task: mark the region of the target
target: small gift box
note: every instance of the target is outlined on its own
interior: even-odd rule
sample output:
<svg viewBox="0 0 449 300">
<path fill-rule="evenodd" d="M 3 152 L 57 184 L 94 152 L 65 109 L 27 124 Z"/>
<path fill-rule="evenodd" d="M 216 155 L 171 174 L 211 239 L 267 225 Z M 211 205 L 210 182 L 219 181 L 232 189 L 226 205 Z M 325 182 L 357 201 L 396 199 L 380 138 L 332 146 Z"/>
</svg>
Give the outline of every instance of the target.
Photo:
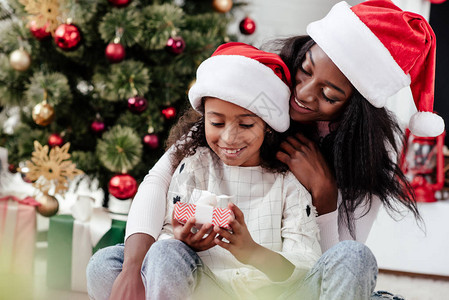
<svg viewBox="0 0 449 300">
<path fill-rule="evenodd" d="M 229 196 L 217 196 L 207 191 L 195 190 L 192 194 L 191 200 L 197 196 L 198 200 L 195 204 L 177 202 L 174 207 L 174 219 L 183 224 L 185 224 L 189 218 L 195 217 L 196 221 L 195 225 L 197 228 L 206 223 L 210 223 L 228 230 L 233 229 L 228 225 L 228 220 L 232 213 L 230 209 L 223 207 L 229 200 Z M 221 205 L 222 207 L 216 207 Z"/>
<path fill-rule="evenodd" d="M 10 195 L 10 196 L 0 196 L 0 273 L 29 274 L 33 273 L 34 252 L 35 248 L 36 228 L 36 212 L 35 207 L 40 204 L 31 197 L 27 197 L 23 199 Z"/>
<path fill-rule="evenodd" d="M 87 265 L 92 254 L 102 248 L 124 242 L 126 222 L 122 220 L 113 219 L 112 215 L 100 207 L 92 207 L 93 200 L 89 197 L 79 197 L 75 205 L 72 209 L 72 215 L 58 215 L 50 218 L 50 222 L 48 235 L 47 270 L 47 286 L 51 288 L 87 292 L 86 269 Z"/>
</svg>

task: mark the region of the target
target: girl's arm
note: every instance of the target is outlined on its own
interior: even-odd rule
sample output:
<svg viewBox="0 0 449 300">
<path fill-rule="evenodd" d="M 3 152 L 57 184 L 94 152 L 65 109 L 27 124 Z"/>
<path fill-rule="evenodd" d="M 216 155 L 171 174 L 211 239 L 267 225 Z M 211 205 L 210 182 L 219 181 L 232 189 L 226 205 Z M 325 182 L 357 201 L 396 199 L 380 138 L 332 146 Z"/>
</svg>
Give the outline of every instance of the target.
<svg viewBox="0 0 449 300">
<path fill-rule="evenodd" d="M 235 214 L 230 219 L 229 223 L 232 229 L 232 233 L 215 225 L 214 231 L 220 236 L 215 239 L 215 243 L 221 247 L 231 252 L 237 260 L 244 264 L 251 265 L 267 275 L 270 280 L 276 282 L 284 281 L 290 277 L 293 272 L 295 267 L 293 264 L 280 254 L 262 246 L 253 240 L 244 221 L 244 216 L 241 210 L 234 204 L 230 203 L 228 207 Z M 229 242 L 222 241 L 224 237 Z"/>
</svg>

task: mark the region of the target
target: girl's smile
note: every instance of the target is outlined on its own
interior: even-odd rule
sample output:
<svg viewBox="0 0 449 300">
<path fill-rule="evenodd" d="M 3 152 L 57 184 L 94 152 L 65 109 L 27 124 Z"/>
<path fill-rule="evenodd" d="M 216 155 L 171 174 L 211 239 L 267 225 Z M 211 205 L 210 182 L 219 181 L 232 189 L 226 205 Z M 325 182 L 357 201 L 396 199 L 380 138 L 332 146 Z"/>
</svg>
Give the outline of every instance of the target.
<svg viewBox="0 0 449 300">
<path fill-rule="evenodd" d="M 212 150 L 225 164 L 233 166 L 256 166 L 260 164 L 260 148 L 264 140 L 266 126 L 264 121 L 256 115 L 248 110 L 239 106 L 217 98 L 207 97 L 204 105 L 205 111 L 205 130 L 206 140 L 209 146 Z"/>
</svg>

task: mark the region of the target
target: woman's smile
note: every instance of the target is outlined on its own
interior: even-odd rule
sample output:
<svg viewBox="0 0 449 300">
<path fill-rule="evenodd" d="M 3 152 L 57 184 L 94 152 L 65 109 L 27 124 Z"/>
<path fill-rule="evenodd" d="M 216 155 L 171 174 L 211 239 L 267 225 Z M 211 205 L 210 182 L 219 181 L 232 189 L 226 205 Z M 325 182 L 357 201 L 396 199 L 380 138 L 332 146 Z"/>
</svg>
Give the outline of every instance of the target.
<svg viewBox="0 0 449 300">
<path fill-rule="evenodd" d="M 301 113 L 311 113 L 314 111 L 304 105 L 293 96 L 291 99 L 291 103 L 290 103 L 292 108 Z"/>
</svg>

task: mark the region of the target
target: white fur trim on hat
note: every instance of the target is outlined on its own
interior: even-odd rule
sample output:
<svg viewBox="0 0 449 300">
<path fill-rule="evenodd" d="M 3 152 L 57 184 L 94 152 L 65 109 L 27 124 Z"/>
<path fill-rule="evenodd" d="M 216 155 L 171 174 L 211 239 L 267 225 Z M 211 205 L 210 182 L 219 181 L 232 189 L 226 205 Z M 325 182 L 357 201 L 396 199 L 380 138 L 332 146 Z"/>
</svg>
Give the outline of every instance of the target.
<svg viewBox="0 0 449 300">
<path fill-rule="evenodd" d="M 202 97 L 215 97 L 232 103 L 240 106 L 256 114 L 275 130 L 279 132 L 283 132 L 287 130 L 290 124 L 289 107 L 290 89 L 271 69 L 258 61 L 244 56 L 236 55 L 217 55 L 207 59 L 198 67 L 196 79 L 188 94 L 192 107 L 197 110 L 200 106 Z"/>
<path fill-rule="evenodd" d="M 443 133 L 445 126 L 444 121 L 441 117 L 434 113 L 430 112 L 416 112 L 411 118 L 409 122 L 409 128 L 413 135 L 423 137 L 434 137 L 438 136 Z"/>
<path fill-rule="evenodd" d="M 346 2 L 343 1 L 336 4 L 324 18 L 318 21 L 310 23 L 307 27 L 307 32 L 317 44 L 329 57 L 348 79 L 359 92 L 375 107 L 383 107 L 389 97 L 395 94 L 404 87 L 409 85 L 411 81 L 409 75 L 405 74 L 388 50 L 376 36 L 358 17 L 350 8 Z"/>
</svg>

